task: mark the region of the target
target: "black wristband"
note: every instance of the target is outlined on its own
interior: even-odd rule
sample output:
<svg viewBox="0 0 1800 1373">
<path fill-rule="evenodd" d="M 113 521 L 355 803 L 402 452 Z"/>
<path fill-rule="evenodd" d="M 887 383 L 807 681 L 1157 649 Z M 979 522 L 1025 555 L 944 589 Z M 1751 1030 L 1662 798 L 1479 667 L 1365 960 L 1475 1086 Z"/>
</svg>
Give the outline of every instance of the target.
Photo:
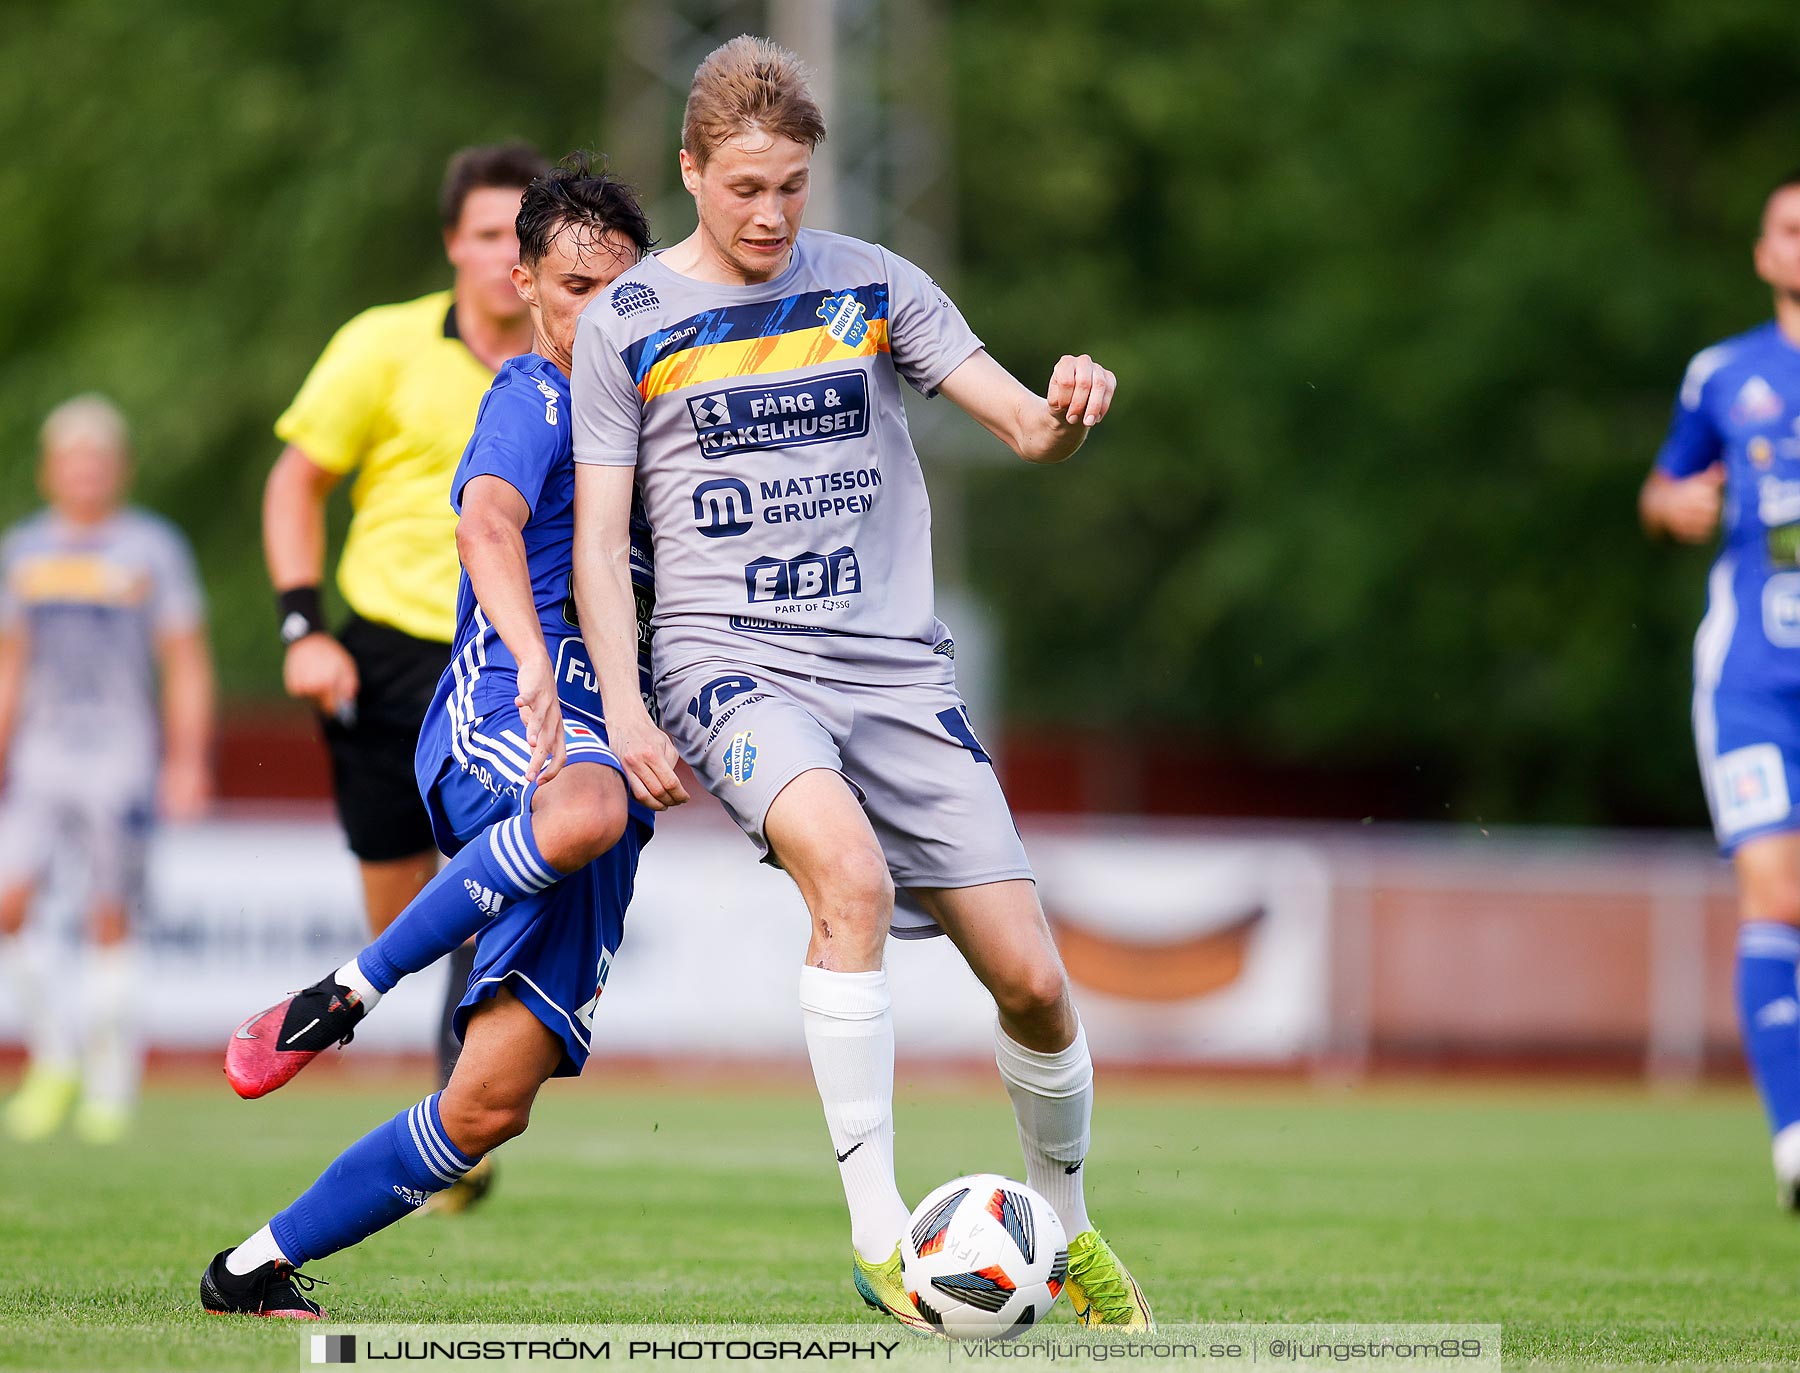
<svg viewBox="0 0 1800 1373">
<path fill-rule="evenodd" d="M 280 638 L 285 645 L 290 645 L 315 632 L 323 632 L 325 628 L 320 589 L 317 585 L 295 587 L 277 593 Z"/>
</svg>

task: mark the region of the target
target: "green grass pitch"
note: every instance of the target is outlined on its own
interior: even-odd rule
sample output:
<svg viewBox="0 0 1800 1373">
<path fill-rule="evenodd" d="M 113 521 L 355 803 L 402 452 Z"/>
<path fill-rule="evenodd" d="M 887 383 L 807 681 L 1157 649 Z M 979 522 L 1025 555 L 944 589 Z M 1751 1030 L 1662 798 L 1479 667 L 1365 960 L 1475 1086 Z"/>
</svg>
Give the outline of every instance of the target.
<svg viewBox="0 0 1800 1373">
<path fill-rule="evenodd" d="M 1355 1091 L 1300 1085 L 1108 1085 L 1103 1081 L 1088 1188 L 1097 1219 L 1142 1280 L 1163 1322 L 1452 1321 L 1502 1323 L 1508 1367 L 1791 1367 L 1800 1361 L 1800 1221 L 1776 1213 L 1761 1123 L 1747 1092 L 1714 1092 L 1676 1101 L 1606 1086 L 1385 1086 Z M 318 1292 L 335 1321 L 870 1321 L 851 1291 L 841 1197 L 817 1105 L 803 1082 L 707 1089 L 603 1081 L 549 1086 L 530 1132 L 501 1151 L 499 1188 L 487 1204 L 463 1217 L 415 1216 L 356 1249 L 309 1266 L 332 1284 Z M 202 1317 L 195 1292 L 201 1266 L 301 1190 L 342 1145 L 417 1097 L 405 1084 L 360 1085 L 322 1074 L 261 1103 L 237 1103 L 221 1082 L 154 1087 L 136 1137 L 111 1151 L 63 1143 L 0 1152 L 0 1366 L 66 1369 L 293 1369 L 297 1349 L 291 1324 Z M 901 1183 L 909 1198 L 962 1171 L 1020 1171 L 1011 1119 L 997 1082 L 937 1089 L 903 1070 L 899 1112 Z"/>
</svg>

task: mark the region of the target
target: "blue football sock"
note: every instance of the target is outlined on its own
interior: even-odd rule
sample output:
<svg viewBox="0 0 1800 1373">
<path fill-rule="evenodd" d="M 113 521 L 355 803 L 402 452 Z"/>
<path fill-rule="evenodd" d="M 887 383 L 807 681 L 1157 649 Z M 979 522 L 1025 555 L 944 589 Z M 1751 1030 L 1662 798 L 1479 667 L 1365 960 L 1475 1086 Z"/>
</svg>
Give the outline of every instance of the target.
<svg viewBox="0 0 1800 1373">
<path fill-rule="evenodd" d="M 528 814 L 511 817 L 481 832 L 460 850 L 391 924 L 358 956 L 357 963 L 376 991 L 387 992 L 405 975 L 422 970 L 465 942 L 499 912 L 504 902 L 532 895 L 564 877 L 538 851 Z"/>
<path fill-rule="evenodd" d="M 296 1266 L 351 1246 L 421 1206 L 431 1194 L 448 1187 L 479 1161 L 463 1154 L 449 1140 L 438 1111 L 439 1094 L 434 1094 L 369 1133 L 341 1154 L 303 1195 L 270 1221 L 269 1227 L 283 1255 Z"/>
<path fill-rule="evenodd" d="M 1797 967 L 1800 963 L 1800 928 L 1776 922 L 1757 921 L 1741 924 L 1737 945 L 1736 986 L 1741 1033 L 1747 1059 L 1770 1120 L 1772 1134 L 1800 1120 L 1800 995 L 1797 991 Z"/>
</svg>

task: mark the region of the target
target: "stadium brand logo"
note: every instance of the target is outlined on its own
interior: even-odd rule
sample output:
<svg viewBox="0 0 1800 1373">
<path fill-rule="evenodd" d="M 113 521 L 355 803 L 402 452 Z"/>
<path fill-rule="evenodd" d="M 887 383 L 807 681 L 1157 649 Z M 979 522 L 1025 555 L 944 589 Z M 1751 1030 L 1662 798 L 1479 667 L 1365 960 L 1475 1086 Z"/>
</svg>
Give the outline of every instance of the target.
<svg viewBox="0 0 1800 1373">
<path fill-rule="evenodd" d="M 689 325 L 684 328 L 667 334 L 658 340 L 654 347 L 654 352 L 659 354 L 665 351 L 676 343 L 695 336 L 698 332 L 698 325 Z"/>
<path fill-rule="evenodd" d="M 660 303 L 653 289 L 640 282 L 625 282 L 616 287 L 609 298 L 615 310 L 622 316 L 629 316 L 656 308 Z"/>
<path fill-rule="evenodd" d="M 687 712 L 704 728 L 710 728 L 717 709 L 737 697 L 756 690 L 757 684 L 753 678 L 741 673 L 713 679 L 706 683 L 688 705 Z"/>
<path fill-rule="evenodd" d="M 752 731 L 735 733 L 724 754 L 724 772 L 735 785 L 741 787 L 752 777 L 758 750 L 750 742 Z"/>
<path fill-rule="evenodd" d="M 862 589 L 859 564 L 853 548 L 845 546 L 824 554 L 808 552 L 786 559 L 767 557 L 757 559 L 745 566 L 745 579 L 748 602 L 801 601 L 846 597 L 860 593 Z M 829 604 L 821 608 L 842 609 L 843 605 Z"/>
<path fill-rule="evenodd" d="M 849 347 L 859 347 L 868 331 L 865 307 L 850 290 L 839 294 L 826 296 L 816 311 L 817 316 L 826 322 L 824 327 L 828 335 L 839 343 Z"/>
<path fill-rule="evenodd" d="M 695 487 L 692 497 L 693 517 L 700 533 L 707 538 L 737 537 L 751 530 L 754 507 L 750 490 L 744 482 L 732 477 L 707 480 Z"/>
<path fill-rule="evenodd" d="M 464 885 L 475 904 L 486 914 L 491 916 L 497 914 L 505 903 L 502 895 L 479 884 L 471 878 L 464 878 Z"/>
<path fill-rule="evenodd" d="M 547 424 L 554 427 L 558 422 L 556 407 L 559 397 L 555 389 L 541 378 L 535 378 L 536 386 L 546 401 L 545 412 L 545 419 Z"/>
</svg>

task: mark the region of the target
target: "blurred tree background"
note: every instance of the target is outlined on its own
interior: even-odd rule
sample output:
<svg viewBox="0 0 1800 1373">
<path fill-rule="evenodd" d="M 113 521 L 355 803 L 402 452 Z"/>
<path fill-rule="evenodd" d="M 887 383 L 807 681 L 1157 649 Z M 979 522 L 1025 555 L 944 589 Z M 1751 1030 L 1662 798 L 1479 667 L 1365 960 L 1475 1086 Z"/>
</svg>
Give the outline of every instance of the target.
<svg viewBox="0 0 1800 1373">
<path fill-rule="evenodd" d="M 973 582 L 1006 627 L 1006 697 L 1018 721 L 1133 731 L 1287 765 L 1416 768 L 1432 782 L 1430 814 L 1499 820 L 1697 823 L 1704 815 L 1687 736 L 1688 642 L 1701 610 L 1706 554 L 1645 544 L 1633 504 L 1688 355 L 1768 314 L 1747 258 L 1765 188 L 1800 159 L 1800 65 L 1791 0 L 1404 3 L 1400 0 L 984 1 L 951 10 L 960 302 L 999 357 L 1036 383 L 1064 348 L 1091 350 L 1121 374 L 1120 406 L 1079 461 L 1052 474 L 986 464 L 970 474 Z M 279 697 L 279 661 L 258 539 L 259 489 L 277 447 L 269 428 L 332 331 L 355 311 L 447 283 L 433 207 L 442 161 L 456 146 L 521 134 L 549 150 L 602 145 L 608 50 L 619 41 L 608 5 L 313 1 L 304 6 L 77 2 L 9 10 L 0 85 L 0 261 L 0 517 L 31 508 L 36 423 L 54 402 L 90 387 L 114 394 L 137 425 L 141 501 L 174 517 L 196 541 L 209 588 L 225 687 L 240 701 Z"/>
</svg>

